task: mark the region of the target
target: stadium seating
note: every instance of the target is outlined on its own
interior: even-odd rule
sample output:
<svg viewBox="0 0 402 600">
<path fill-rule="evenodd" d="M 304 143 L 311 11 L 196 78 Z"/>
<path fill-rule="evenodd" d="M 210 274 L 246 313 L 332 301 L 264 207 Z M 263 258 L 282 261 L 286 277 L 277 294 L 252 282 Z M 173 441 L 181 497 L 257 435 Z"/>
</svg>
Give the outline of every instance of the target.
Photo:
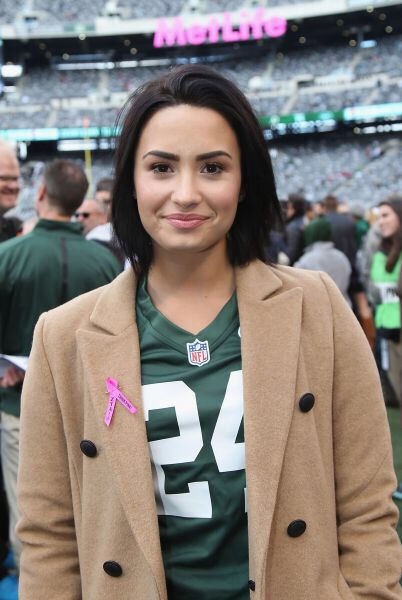
<svg viewBox="0 0 402 600">
<path fill-rule="evenodd" d="M 80 0 L 35 0 L 2 0 L 0 4 L 0 23 L 12 23 L 22 19 L 24 14 L 35 14 L 42 25 L 51 24 L 60 24 L 60 21 L 64 22 L 91 23 L 98 17 L 110 14 L 119 14 L 125 19 L 158 18 L 162 15 L 167 16 L 173 16 L 185 13 L 212 13 L 237 10 L 243 7 L 255 6 L 257 4 L 248 0 L 220 0 L 219 5 L 213 0 L 155 0 L 150 3 L 135 3 L 129 0 Z M 299 4 L 306 0 L 270 0 L 269 7 Z"/>
<path fill-rule="evenodd" d="M 348 203 L 361 202 L 367 206 L 375 205 L 392 193 L 400 192 L 400 166 L 402 158 L 402 144 L 397 140 L 384 142 L 360 140 L 354 141 L 349 138 L 343 142 L 338 137 L 334 140 L 302 141 L 297 144 L 280 144 L 270 143 L 272 159 L 280 198 L 286 198 L 289 193 L 298 192 L 305 194 L 310 201 L 322 200 L 325 195 L 331 193 L 335 194 Z M 387 177 L 382 176 L 387 172 Z"/>
<path fill-rule="evenodd" d="M 258 114 L 267 115 L 313 111 L 336 110 L 355 105 L 402 101 L 402 62 L 399 58 L 402 48 L 402 35 L 379 40 L 376 47 L 365 49 L 346 46 L 330 46 L 323 48 L 301 48 L 297 51 L 269 53 L 258 58 L 216 63 L 215 67 L 239 85 L 249 96 Z M 79 71 L 55 71 L 50 68 L 37 68 L 28 70 L 19 81 L 15 93 L 7 95 L 0 103 L 0 111 L 7 123 L 13 122 L 16 108 L 29 106 L 34 112 L 34 127 L 46 127 L 50 119 L 51 126 L 65 126 L 82 122 L 83 116 L 88 116 L 92 123 L 110 125 L 128 93 L 149 79 L 165 72 L 165 67 L 141 67 L 132 68 L 116 68 L 104 71 L 91 70 Z M 17 119 L 18 127 L 23 127 L 24 116 Z M 12 114 L 4 114 L 3 110 L 9 110 Z M 75 99 L 74 103 L 67 104 L 70 99 Z"/>
</svg>

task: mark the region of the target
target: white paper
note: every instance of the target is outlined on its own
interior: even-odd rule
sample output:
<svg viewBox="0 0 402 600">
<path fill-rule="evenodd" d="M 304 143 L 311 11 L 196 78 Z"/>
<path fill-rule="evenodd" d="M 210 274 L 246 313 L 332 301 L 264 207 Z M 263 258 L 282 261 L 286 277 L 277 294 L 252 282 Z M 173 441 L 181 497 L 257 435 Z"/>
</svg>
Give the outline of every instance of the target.
<svg viewBox="0 0 402 600">
<path fill-rule="evenodd" d="M 15 366 L 24 371 L 26 371 L 28 363 L 28 357 L 24 356 L 14 356 L 10 355 L 0 354 L 0 377 L 4 377 L 3 376 L 6 370 L 12 366 Z"/>
</svg>

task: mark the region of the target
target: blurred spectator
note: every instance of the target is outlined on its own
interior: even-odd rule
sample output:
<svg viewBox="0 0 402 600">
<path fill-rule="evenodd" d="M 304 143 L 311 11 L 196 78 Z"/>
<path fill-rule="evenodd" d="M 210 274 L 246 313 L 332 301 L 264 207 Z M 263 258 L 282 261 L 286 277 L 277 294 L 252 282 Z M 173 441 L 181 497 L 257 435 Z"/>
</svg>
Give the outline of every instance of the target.
<svg viewBox="0 0 402 600">
<path fill-rule="evenodd" d="M 335 196 L 329 195 L 324 198 L 323 205 L 324 203 L 325 216 L 331 225 L 332 237 L 335 247 L 346 255 L 352 266 L 355 262 L 357 249 L 357 244 L 355 224 L 351 216 L 343 212 L 338 212 L 338 200 Z"/>
<path fill-rule="evenodd" d="M 107 213 L 107 220 L 110 221 L 111 215 L 112 192 L 114 183 L 114 180 L 111 178 L 103 178 L 97 182 L 95 194 L 95 199 L 103 205 L 105 210 Z"/>
<path fill-rule="evenodd" d="M 105 209 L 101 203 L 93 199 L 86 199 L 74 214 L 75 219 L 82 224 L 84 233 L 86 235 L 95 228 L 100 225 L 104 225 L 107 221 L 107 215 Z"/>
<path fill-rule="evenodd" d="M 357 246 L 359 250 L 362 247 L 364 239 L 368 232 L 370 228 L 369 224 L 365 218 L 365 209 L 362 203 L 353 203 L 350 207 L 350 213 L 355 222 L 356 228 Z"/>
<path fill-rule="evenodd" d="M 360 264 L 361 268 L 361 272 L 366 290 L 371 304 L 374 306 L 375 290 L 373 294 L 370 271 L 374 254 L 377 252 L 381 244 L 381 233 L 378 220 L 373 222 L 363 241 Z"/>
<path fill-rule="evenodd" d="M 338 212 L 338 201 L 336 197 L 329 195 L 323 201 L 326 219 L 330 222 L 332 234 L 332 238 L 335 248 L 344 253 L 349 260 L 351 267 L 351 273 L 348 294 L 352 302 L 353 309 L 363 329 L 372 349 L 374 349 L 375 341 L 375 329 L 371 309 L 366 296 L 360 273 L 357 266 L 357 238 L 354 220 L 350 215 L 344 212 Z"/>
<path fill-rule="evenodd" d="M 314 204 L 311 202 L 306 201 L 305 207 L 305 223 L 306 225 L 312 221 L 317 217 L 316 212 Z"/>
<path fill-rule="evenodd" d="M 277 221 L 271 231 L 269 240 L 265 247 L 265 257 L 268 262 L 276 263 L 288 266 L 289 262 L 287 245 L 285 240 L 284 221 L 286 211 L 284 202 L 280 200 L 282 211 L 282 216 Z"/>
<path fill-rule="evenodd" d="M 375 322 L 379 337 L 381 354 L 381 367 L 387 373 L 388 379 L 399 401 L 401 397 L 402 355 L 400 336 L 401 322 L 400 303 L 397 291 L 397 287 L 402 261 L 401 253 L 402 247 L 402 197 L 394 196 L 379 204 L 379 217 L 378 222 L 381 235 L 380 249 L 374 253 L 371 268 L 371 280 L 373 284 L 375 306 Z"/>
<path fill-rule="evenodd" d="M 324 203 L 322 201 L 318 201 L 313 204 L 314 213 L 315 217 L 319 217 L 324 215 L 325 213 Z"/>
<path fill-rule="evenodd" d="M 304 238 L 305 248 L 303 256 L 294 264 L 295 267 L 320 271 L 324 271 L 331 276 L 347 301 L 350 305 L 350 300 L 348 294 L 351 272 L 351 266 L 349 261 L 343 253 L 335 248 L 332 239 L 331 224 L 323 217 L 319 217 L 306 226 L 304 230 Z"/>
<path fill-rule="evenodd" d="M 14 151 L 11 145 L 4 141 L 0 140 L 0 243 L 15 236 L 20 229 L 21 223 L 18 219 L 10 217 L 6 218 L 5 213 L 16 206 L 17 201 L 20 188 L 20 171 L 18 161 Z"/>
<path fill-rule="evenodd" d="M 113 236 L 113 228 L 111 222 L 111 213 L 112 193 L 114 182 L 113 178 L 104 178 L 99 180 L 96 186 L 95 198 L 102 206 L 105 213 L 105 221 L 92 229 L 87 233 L 86 238 L 97 242 L 108 248 L 115 256 L 122 266 L 125 264 L 125 257 L 114 241 Z"/>
<path fill-rule="evenodd" d="M 306 222 L 306 200 L 302 195 L 296 194 L 290 194 L 288 198 L 287 207 L 286 232 L 288 254 L 290 265 L 299 259 L 303 251 L 303 232 Z"/>
<path fill-rule="evenodd" d="M 0 353 L 19 356 L 29 356 L 34 328 L 39 315 L 83 293 L 110 282 L 121 270 L 118 263 L 108 250 L 83 238 L 80 224 L 70 222 L 71 216 L 81 204 L 88 187 L 88 182 L 82 169 L 71 160 L 55 160 L 46 166 L 42 183 L 37 193 L 36 208 L 40 219 L 31 233 L 5 242 L 0 245 L 0 312 L 2 319 Z M 14 368 L 9 368 L 0 381 L 1 439 L 1 452 L 4 481 L 10 512 L 10 539 L 17 564 L 19 559 L 19 545 L 14 532 L 18 514 L 16 499 L 16 487 L 18 458 L 20 398 L 24 373 Z"/>
</svg>

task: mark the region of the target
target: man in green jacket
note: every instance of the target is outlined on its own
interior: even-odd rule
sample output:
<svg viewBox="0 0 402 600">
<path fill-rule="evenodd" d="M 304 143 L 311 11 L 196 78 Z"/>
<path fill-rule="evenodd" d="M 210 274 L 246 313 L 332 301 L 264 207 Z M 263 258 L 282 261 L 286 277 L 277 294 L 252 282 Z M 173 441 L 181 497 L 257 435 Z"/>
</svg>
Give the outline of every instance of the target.
<svg viewBox="0 0 402 600">
<path fill-rule="evenodd" d="M 33 331 L 40 314 L 53 308 L 81 294 L 108 283 L 114 279 L 121 270 L 120 264 L 110 251 L 94 241 L 86 241 L 82 234 L 82 224 L 71 222 L 70 218 L 81 204 L 88 188 L 88 181 L 81 167 L 69 160 L 54 160 L 46 166 L 42 183 L 37 193 L 36 209 L 40 219 L 33 231 L 25 236 L 9 240 L 0 244 L 0 352 L 7 355 L 28 356 L 31 348 Z M 14 532 L 18 515 L 15 490 L 17 477 L 20 401 L 23 372 L 10 367 L 0 380 L 1 454 L 4 480 L 10 515 L 10 540 L 17 564 L 19 556 L 19 545 Z"/>
</svg>

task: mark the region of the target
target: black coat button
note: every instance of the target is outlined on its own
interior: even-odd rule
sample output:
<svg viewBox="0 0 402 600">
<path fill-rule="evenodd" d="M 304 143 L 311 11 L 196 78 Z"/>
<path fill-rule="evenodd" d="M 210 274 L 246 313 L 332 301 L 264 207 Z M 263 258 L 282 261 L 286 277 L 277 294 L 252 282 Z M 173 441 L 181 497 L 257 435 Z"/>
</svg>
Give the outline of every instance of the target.
<svg viewBox="0 0 402 600">
<path fill-rule="evenodd" d="M 122 568 L 117 562 L 113 561 L 107 561 L 103 564 L 103 568 L 105 572 L 109 575 L 113 577 L 119 577 L 121 576 L 123 572 Z"/>
<path fill-rule="evenodd" d="M 255 591 L 255 581 L 251 580 L 248 581 L 248 586 L 251 591 Z"/>
<path fill-rule="evenodd" d="M 309 412 L 313 407 L 315 403 L 315 399 L 314 395 L 310 393 L 306 393 L 300 398 L 299 403 L 300 410 L 305 413 Z"/>
<path fill-rule="evenodd" d="M 304 520 L 293 520 L 289 525 L 287 529 L 287 532 L 289 536 L 295 538 L 301 536 L 306 530 L 307 526 Z"/>
<path fill-rule="evenodd" d="M 84 454 L 88 457 L 92 458 L 96 456 L 97 454 L 97 449 L 95 445 L 92 441 L 88 440 L 82 440 L 80 443 L 80 448 L 83 453 Z"/>
</svg>

